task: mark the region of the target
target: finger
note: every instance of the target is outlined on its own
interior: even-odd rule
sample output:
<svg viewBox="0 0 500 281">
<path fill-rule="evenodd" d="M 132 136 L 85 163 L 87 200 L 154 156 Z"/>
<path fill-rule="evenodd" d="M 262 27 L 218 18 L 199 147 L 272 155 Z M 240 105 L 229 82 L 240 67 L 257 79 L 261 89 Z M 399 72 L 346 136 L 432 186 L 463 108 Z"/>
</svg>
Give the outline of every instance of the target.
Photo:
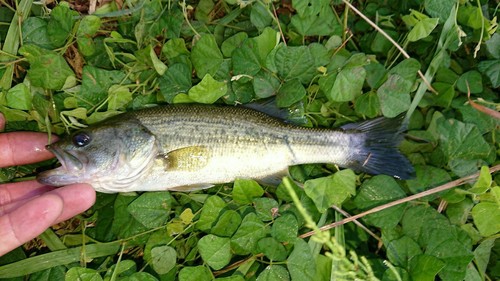
<svg viewBox="0 0 500 281">
<path fill-rule="evenodd" d="M 9 133 L 0 134 L 0 159 L 0 167 L 3 167 L 16 165 L 20 165 L 37 162 L 49 159 L 53 157 L 51 153 L 45 149 L 45 145 L 48 143 L 47 134 L 43 133 L 27 132 L 15 132 Z"/>
<path fill-rule="evenodd" d="M 88 209 L 94 204 L 96 195 L 94 190 L 90 185 L 84 184 L 79 184 L 58 188 L 43 185 L 33 181 L 28 181 L 19 183 L 9 184 L 0 187 L 0 216 L 7 213 L 11 212 L 36 197 L 51 192 L 59 196 L 63 199 L 64 203 L 63 213 L 57 221 L 58 222 L 68 219 Z"/>
<path fill-rule="evenodd" d="M 41 195 L 54 189 L 54 187 L 43 185 L 35 181 L 24 181 L 24 182 L 4 184 L 0 186 L 0 216 L 13 210 L 24 204 L 29 200 Z"/>
<path fill-rule="evenodd" d="M 0 113 L 0 131 L 3 131 L 5 127 L 5 119 L 2 113 Z"/>
<path fill-rule="evenodd" d="M 56 188 L 48 193 L 57 194 L 63 201 L 64 206 L 63 211 L 60 215 L 56 220 L 56 223 L 66 220 L 89 209 L 95 202 L 96 196 L 96 192 L 90 185 L 86 184 L 73 184 L 75 185 L 64 186 L 66 187 Z"/>
<path fill-rule="evenodd" d="M 21 207 L 5 215 L 0 217 L 0 256 L 6 253 L 28 241 L 34 238 L 51 226 L 60 216 L 63 212 L 64 200 L 56 194 L 49 194 L 37 197 Z"/>
</svg>

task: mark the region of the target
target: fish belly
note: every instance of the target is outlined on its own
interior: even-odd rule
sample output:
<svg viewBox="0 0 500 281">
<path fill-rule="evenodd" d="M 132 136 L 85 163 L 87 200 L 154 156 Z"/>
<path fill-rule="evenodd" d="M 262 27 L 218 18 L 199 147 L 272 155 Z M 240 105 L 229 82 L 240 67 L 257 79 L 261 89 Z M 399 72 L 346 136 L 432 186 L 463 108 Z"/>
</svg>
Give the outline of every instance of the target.
<svg viewBox="0 0 500 281">
<path fill-rule="evenodd" d="M 243 178 L 259 180 L 267 178 L 271 176 L 283 173 L 293 161 L 289 152 L 283 147 L 275 147 L 271 148 L 263 146 L 261 147 L 247 147 L 245 151 L 224 147 L 213 149 L 206 165 L 198 169 L 177 169 L 169 170 L 162 160 L 157 160 L 150 173 L 143 178 L 142 181 L 137 183 L 143 191 L 166 190 L 176 190 L 191 191 L 210 187 L 215 184 L 220 184 L 232 182 L 239 178 Z M 133 186 L 132 189 L 137 190 Z"/>
</svg>

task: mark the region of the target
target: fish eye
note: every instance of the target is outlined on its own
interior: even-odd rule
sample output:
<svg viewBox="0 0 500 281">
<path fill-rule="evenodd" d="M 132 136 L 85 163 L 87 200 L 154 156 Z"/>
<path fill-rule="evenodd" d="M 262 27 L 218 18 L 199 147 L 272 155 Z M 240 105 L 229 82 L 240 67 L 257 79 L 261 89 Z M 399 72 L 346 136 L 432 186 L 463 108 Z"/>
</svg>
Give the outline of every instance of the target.
<svg viewBox="0 0 500 281">
<path fill-rule="evenodd" d="M 80 132 L 80 133 L 74 135 L 72 139 L 73 144 L 78 147 L 83 147 L 90 143 L 91 139 L 91 138 L 88 134 L 84 132 Z"/>
</svg>

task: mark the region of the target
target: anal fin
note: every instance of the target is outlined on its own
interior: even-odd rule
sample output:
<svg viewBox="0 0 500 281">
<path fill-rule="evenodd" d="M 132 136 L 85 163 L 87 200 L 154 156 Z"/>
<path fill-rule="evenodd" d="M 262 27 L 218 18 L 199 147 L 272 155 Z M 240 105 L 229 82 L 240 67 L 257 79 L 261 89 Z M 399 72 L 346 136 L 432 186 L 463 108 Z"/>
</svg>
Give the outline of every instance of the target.
<svg viewBox="0 0 500 281">
<path fill-rule="evenodd" d="M 179 187 L 170 188 L 167 190 L 172 191 L 187 192 L 191 192 L 210 188 L 214 186 L 213 184 L 192 184 L 194 185 L 177 186 Z"/>
</svg>

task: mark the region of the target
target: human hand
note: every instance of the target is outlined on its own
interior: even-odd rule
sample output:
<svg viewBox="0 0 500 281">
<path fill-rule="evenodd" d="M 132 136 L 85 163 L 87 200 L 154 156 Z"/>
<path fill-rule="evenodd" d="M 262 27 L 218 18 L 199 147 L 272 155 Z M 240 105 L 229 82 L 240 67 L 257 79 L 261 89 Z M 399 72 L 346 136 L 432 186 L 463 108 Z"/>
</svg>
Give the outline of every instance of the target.
<svg viewBox="0 0 500 281">
<path fill-rule="evenodd" d="M 76 184 L 58 188 L 43 185 L 33 180 L 24 182 L 3 184 L 0 185 L 0 256 L 27 242 L 40 234 L 52 225 L 68 219 L 90 208 L 95 201 L 95 191 L 89 184 Z M 13 132 L 11 133 L 0 133 L 0 167 L 27 164 L 49 159 L 54 156 L 44 148 L 47 143 L 47 137 L 46 133 L 24 132 Z M 4 130 L 5 120 L 2 114 L 0 114 L 0 131 Z"/>
</svg>

